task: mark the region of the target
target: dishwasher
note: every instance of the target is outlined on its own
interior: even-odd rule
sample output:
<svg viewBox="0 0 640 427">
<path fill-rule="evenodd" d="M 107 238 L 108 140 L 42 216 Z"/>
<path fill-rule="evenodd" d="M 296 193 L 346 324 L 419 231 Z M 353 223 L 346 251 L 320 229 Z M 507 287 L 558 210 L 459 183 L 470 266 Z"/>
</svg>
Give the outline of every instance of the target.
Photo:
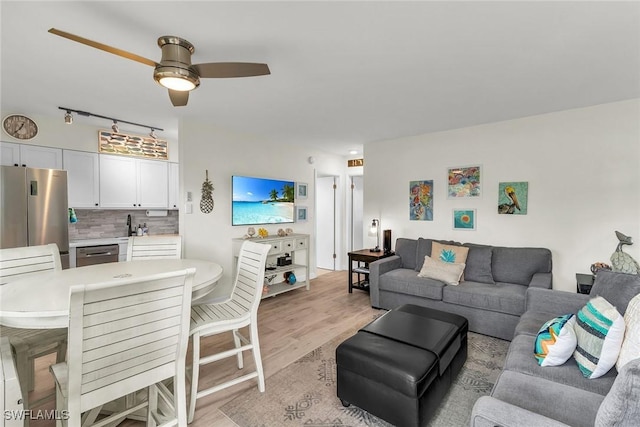
<svg viewBox="0 0 640 427">
<path fill-rule="evenodd" d="M 76 267 L 105 263 L 118 262 L 119 248 L 119 244 L 111 244 L 107 245 L 103 245 L 82 247 L 78 247 L 76 251 Z"/>
</svg>

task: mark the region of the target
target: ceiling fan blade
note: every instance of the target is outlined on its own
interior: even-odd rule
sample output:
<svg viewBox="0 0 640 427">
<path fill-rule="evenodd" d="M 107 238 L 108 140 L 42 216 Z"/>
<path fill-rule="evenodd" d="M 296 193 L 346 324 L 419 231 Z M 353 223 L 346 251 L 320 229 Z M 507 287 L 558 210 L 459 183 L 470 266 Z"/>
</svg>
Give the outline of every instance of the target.
<svg viewBox="0 0 640 427">
<path fill-rule="evenodd" d="M 221 62 L 217 63 L 211 63 L 197 64 L 191 65 L 201 78 L 223 78 L 246 77 L 266 75 L 271 74 L 267 64 L 257 63 L 229 62 Z"/>
<path fill-rule="evenodd" d="M 186 106 L 188 101 L 189 95 L 189 91 L 178 91 L 169 89 L 168 92 L 169 92 L 169 96 L 173 105 L 176 107 L 182 106 Z"/>
<path fill-rule="evenodd" d="M 145 64 L 154 67 L 158 65 L 156 62 L 138 55 L 94 41 L 63 31 L 51 27 L 48 32 L 68 39 L 77 42 L 102 50 L 106 52 Z"/>
</svg>

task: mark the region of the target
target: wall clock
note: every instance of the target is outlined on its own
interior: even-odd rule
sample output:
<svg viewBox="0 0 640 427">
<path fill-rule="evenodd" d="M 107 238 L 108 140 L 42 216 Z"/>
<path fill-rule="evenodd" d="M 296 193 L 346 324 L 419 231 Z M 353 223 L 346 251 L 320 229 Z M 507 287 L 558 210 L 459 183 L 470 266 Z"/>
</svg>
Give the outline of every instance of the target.
<svg viewBox="0 0 640 427">
<path fill-rule="evenodd" d="M 26 116 L 18 114 L 7 115 L 3 120 L 3 129 L 11 137 L 21 140 L 32 140 L 38 133 L 38 127 L 34 120 Z"/>
</svg>

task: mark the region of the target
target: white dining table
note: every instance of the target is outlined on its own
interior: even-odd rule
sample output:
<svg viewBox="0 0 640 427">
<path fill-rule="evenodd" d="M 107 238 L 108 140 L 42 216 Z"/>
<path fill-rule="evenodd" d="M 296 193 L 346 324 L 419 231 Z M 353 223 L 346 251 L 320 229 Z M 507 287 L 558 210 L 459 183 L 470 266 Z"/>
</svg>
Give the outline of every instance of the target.
<svg viewBox="0 0 640 427">
<path fill-rule="evenodd" d="M 222 266 L 210 261 L 191 259 L 164 259 L 158 260 L 130 261 L 99 264 L 69 269 L 39 273 L 0 286 L 0 325 L 17 328 L 40 329 L 67 328 L 68 324 L 69 308 L 69 294 L 71 286 L 104 282 L 129 277 L 142 277 L 148 275 L 192 268 L 196 269 L 192 290 L 192 301 L 196 302 L 201 298 L 214 289 L 223 272 Z"/>
</svg>

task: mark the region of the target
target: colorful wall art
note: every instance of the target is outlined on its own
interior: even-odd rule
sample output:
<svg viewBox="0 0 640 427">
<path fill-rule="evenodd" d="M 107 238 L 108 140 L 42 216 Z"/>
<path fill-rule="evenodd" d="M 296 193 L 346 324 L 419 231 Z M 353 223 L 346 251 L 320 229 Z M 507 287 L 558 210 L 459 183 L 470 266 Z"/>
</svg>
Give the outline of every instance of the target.
<svg viewBox="0 0 640 427">
<path fill-rule="evenodd" d="M 481 166 L 475 166 L 448 168 L 448 198 L 471 197 L 479 197 L 481 194 L 481 189 L 480 174 Z"/>
<path fill-rule="evenodd" d="M 476 226 L 476 213 L 475 209 L 453 209 L 453 229 L 458 230 L 475 230 Z"/>
<path fill-rule="evenodd" d="M 498 207 L 498 213 L 502 214 L 527 215 L 528 199 L 528 182 L 499 182 Z"/>
<path fill-rule="evenodd" d="M 410 201 L 409 205 L 410 213 L 410 220 L 433 221 L 433 180 L 425 180 L 421 181 L 410 181 L 410 196 L 409 194 Z"/>
</svg>

